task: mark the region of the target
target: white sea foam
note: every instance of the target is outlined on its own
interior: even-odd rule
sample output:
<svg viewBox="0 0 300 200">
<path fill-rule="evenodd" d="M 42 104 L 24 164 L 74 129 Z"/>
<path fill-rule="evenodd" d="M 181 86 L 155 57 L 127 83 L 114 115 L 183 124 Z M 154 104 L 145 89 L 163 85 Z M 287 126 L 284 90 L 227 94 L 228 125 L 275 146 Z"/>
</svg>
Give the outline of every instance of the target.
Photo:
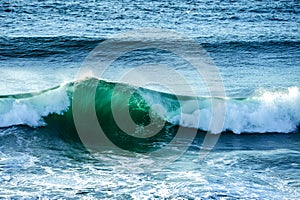
<svg viewBox="0 0 300 200">
<path fill-rule="evenodd" d="M 47 116 L 50 114 L 61 114 L 69 108 L 70 102 L 66 90 L 64 86 L 32 97 L 22 98 L 4 98 L 0 99 L 0 127 L 6 127 L 16 125 L 27 125 L 33 127 L 43 126 L 47 124 L 43 121 L 43 117 Z"/>
<path fill-rule="evenodd" d="M 288 133 L 296 130 L 300 123 L 300 93 L 298 87 L 290 87 L 285 91 L 275 92 L 261 91 L 252 97 L 244 99 L 226 99 L 226 112 L 223 131 L 232 131 L 238 134 L 243 132 L 256 133 L 277 132 Z M 180 115 L 178 110 L 177 115 L 167 119 L 167 120 L 173 123 L 188 127 L 201 129 L 207 131 L 209 128 L 209 124 L 211 120 L 211 109 L 209 105 L 202 108 L 185 114 L 184 109 Z M 199 101 L 200 107 L 203 103 L 207 105 L 207 100 Z"/>
</svg>

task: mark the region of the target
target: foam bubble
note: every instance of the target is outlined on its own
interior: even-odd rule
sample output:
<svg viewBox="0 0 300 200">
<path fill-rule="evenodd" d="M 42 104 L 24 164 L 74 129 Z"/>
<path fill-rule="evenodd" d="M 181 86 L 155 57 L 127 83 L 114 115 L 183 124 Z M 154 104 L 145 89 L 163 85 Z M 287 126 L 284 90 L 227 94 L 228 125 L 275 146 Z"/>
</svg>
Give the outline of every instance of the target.
<svg viewBox="0 0 300 200">
<path fill-rule="evenodd" d="M 16 125 L 27 125 L 32 127 L 45 126 L 46 124 L 42 118 L 51 114 L 63 114 L 67 110 L 70 105 L 69 96 L 68 98 L 67 92 L 65 87 L 61 87 L 56 89 L 45 92 L 31 97 L 23 98 L 17 98 L 11 97 L 0 99 L 0 127 L 6 127 Z"/>
<path fill-rule="evenodd" d="M 298 87 L 290 87 L 285 91 L 275 92 L 265 91 L 261 91 L 255 96 L 244 99 L 226 99 L 226 111 L 225 122 L 223 127 L 223 131 L 231 131 L 238 134 L 246 132 L 251 133 L 260 133 L 275 132 L 288 133 L 296 130 L 300 123 L 300 93 Z M 166 119 L 172 123 L 187 127 L 196 128 L 207 131 L 210 123 L 215 123 L 210 121 L 211 117 L 211 110 L 210 106 L 207 102 L 207 100 L 199 100 L 200 109 L 194 111 L 189 113 L 182 113 L 180 116 L 180 111 L 178 110 L 176 115 Z M 201 108 L 201 104 L 206 106 Z M 199 121 L 196 116 L 200 116 Z"/>
</svg>

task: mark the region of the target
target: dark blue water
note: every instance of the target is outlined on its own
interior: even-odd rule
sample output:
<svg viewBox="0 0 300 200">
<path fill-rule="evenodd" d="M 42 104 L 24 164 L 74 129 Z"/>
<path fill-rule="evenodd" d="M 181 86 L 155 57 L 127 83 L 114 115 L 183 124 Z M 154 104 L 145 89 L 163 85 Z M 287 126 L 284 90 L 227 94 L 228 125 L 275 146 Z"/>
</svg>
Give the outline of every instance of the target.
<svg viewBox="0 0 300 200">
<path fill-rule="evenodd" d="M 300 116 L 300 4 L 298 0 L 222 1 L 214 0 L 192 1 L 90 1 L 73 0 L 65 2 L 54 0 L 9 0 L 0 2 L 0 131 L 0 180 L 1 184 L 0 197 L 9 198 L 68 198 L 92 198 L 139 199 L 143 198 L 224 199 L 296 199 L 300 198 L 300 138 L 299 134 Z M 165 168 L 155 172 L 143 172 L 122 168 L 124 163 L 136 162 L 138 166 L 150 162 L 149 157 L 143 155 L 127 156 L 107 152 L 103 153 L 96 159 L 81 145 L 64 137 L 70 133 L 48 126 L 43 119 L 52 113 L 62 114 L 71 108 L 66 92 L 67 84 L 75 80 L 84 60 L 94 48 L 118 34 L 144 28 L 157 28 L 175 31 L 190 38 L 203 47 L 215 64 L 220 73 L 227 99 L 225 120 L 222 134 L 215 147 L 207 156 L 205 160 L 198 160 L 199 153 L 206 125 L 194 124 L 194 114 L 186 115 L 182 121 L 169 117 L 169 121 L 178 125 L 199 128 L 198 135 L 185 154 Z M 196 91 L 201 95 L 203 85 L 197 85 L 198 79 L 188 64 L 168 53 L 151 49 L 147 52 L 136 52 L 129 56 L 118 60 L 106 78 L 114 80 L 125 69 L 133 68 L 138 65 L 153 63 L 169 64 L 186 78 Z M 19 94 L 37 92 L 59 86 L 59 88 L 41 95 L 18 96 Z M 207 116 L 205 110 L 200 110 L 200 116 Z"/>
</svg>

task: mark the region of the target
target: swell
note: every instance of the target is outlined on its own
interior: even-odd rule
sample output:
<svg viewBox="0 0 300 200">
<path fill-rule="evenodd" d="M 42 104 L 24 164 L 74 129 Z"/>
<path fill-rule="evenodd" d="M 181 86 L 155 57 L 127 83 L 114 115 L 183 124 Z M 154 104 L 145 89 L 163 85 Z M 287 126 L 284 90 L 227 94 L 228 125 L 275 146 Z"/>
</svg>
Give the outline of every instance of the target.
<svg viewBox="0 0 300 200">
<path fill-rule="evenodd" d="M 112 112 L 112 102 L 114 99 L 118 116 L 125 121 L 131 118 L 136 125 L 145 126 L 162 120 L 166 123 L 160 124 L 164 133 L 173 133 L 177 126 L 187 127 L 207 131 L 211 120 L 211 99 L 206 97 L 183 97 L 143 88 L 139 88 L 119 83 L 115 83 L 91 78 L 86 80 L 70 83 L 37 93 L 0 96 L 0 127 L 5 127 L 19 125 L 26 125 L 32 127 L 40 127 L 45 126 L 57 129 L 62 132 L 76 132 L 73 119 L 74 103 L 76 104 L 76 109 L 79 113 L 89 119 L 92 102 L 94 101 L 97 118 L 101 126 L 112 135 L 122 132 L 117 123 Z M 226 112 L 223 131 L 231 131 L 235 133 L 268 133 L 272 132 L 287 133 L 296 131 L 300 124 L 300 93 L 298 87 L 291 87 L 280 90 L 272 91 L 260 90 L 251 96 L 244 98 L 238 98 L 216 99 L 215 100 L 226 102 Z M 73 98 L 75 90 L 78 98 Z M 195 100 L 198 106 L 195 107 Z M 130 117 L 127 115 L 129 110 Z M 114 89 L 118 86 L 118 90 Z"/>
<path fill-rule="evenodd" d="M 59 36 L 57 37 L 0 37 L 0 50 L 2 58 L 9 57 L 15 58 L 38 57 L 45 57 L 53 55 L 64 55 L 73 54 L 77 52 L 88 52 L 92 50 L 96 45 L 104 40 L 100 38 L 74 37 L 70 36 Z"/>
<path fill-rule="evenodd" d="M 50 37 L 8 37 L 2 36 L 0 39 L 0 59 L 13 58 L 40 57 L 46 57 L 56 55 L 84 54 L 85 57 L 87 54 L 100 43 L 107 39 L 104 38 L 88 37 L 64 36 Z M 282 48 L 291 48 L 295 50 L 299 50 L 300 42 L 298 39 L 294 39 L 288 38 L 279 40 L 262 38 L 261 40 L 247 40 L 231 41 L 225 40 L 221 42 L 219 41 L 211 41 L 207 42 L 207 39 L 203 38 L 193 38 L 198 42 L 205 48 L 209 51 L 214 51 L 217 49 L 225 49 L 230 48 L 232 49 L 239 48 L 247 50 L 249 49 L 258 49 L 262 50 L 271 49 L 275 51 Z"/>
</svg>

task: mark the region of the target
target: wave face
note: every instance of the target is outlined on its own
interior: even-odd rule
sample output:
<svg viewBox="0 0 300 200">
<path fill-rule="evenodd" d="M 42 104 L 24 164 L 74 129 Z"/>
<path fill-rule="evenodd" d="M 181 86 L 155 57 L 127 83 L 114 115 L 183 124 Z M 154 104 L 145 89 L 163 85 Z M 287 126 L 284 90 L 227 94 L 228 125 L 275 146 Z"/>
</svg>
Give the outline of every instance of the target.
<svg viewBox="0 0 300 200">
<path fill-rule="evenodd" d="M 121 116 L 129 110 L 130 116 L 135 123 L 144 126 L 156 120 L 164 120 L 165 122 L 162 132 L 175 132 L 177 125 L 207 131 L 211 120 L 211 99 L 204 97 L 183 97 L 179 102 L 177 96 L 143 88 L 136 88 L 125 84 L 108 82 L 103 80 L 92 79 L 89 79 L 78 82 L 74 82 L 70 83 L 37 93 L 13 95 L 0 97 L 0 127 L 5 127 L 17 125 L 26 125 L 31 127 L 52 126 L 56 128 L 69 128 L 68 131 L 75 131 L 72 112 L 73 94 L 75 88 L 82 93 L 82 98 L 78 99 L 79 103 L 79 110 L 85 115 L 91 101 L 95 101 L 95 107 L 99 123 L 103 129 L 111 134 L 120 132 L 112 114 L 111 104 L 112 100 L 112 95 L 116 86 L 122 90 L 115 92 L 113 98 L 116 98 L 117 105 L 116 109 Z M 219 99 L 219 101 L 226 101 L 226 113 L 223 131 L 231 131 L 235 133 L 265 133 L 274 132 L 287 133 L 296 131 L 300 123 L 300 93 L 298 87 L 291 87 L 285 90 L 272 92 L 263 90 L 259 91 L 253 96 L 246 98 L 237 98 Z M 198 101 L 199 107 L 195 107 L 193 101 Z M 128 94 L 132 94 L 129 99 Z M 200 116 L 199 120 L 196 116 Z"/>
</svg>

